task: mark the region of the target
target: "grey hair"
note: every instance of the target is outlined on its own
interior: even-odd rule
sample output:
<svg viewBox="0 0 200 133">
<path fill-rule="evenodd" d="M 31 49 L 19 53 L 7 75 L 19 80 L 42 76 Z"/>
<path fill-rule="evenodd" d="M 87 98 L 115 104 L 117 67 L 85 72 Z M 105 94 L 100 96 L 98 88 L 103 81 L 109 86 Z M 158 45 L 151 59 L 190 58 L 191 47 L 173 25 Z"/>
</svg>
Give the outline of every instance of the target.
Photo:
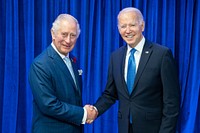
<svg viewBox="0 0 200 133">
<path fill-rule="evenodd" d="M 119 18 L 121 14 L 128 12 L 135 12 L 137 15 L 140 26 L 144 20 L 143 16 L 139 9 L 132 7 L 128 7 L 123 9 L 122 9 L 119 13 L 117 17 L 118 21 L 118 26 L 119 24 Z"/>
<path fill-rule="evenodd" d="M 77 20 L 77 19 L 72 16 L 68 14 L 60 14 L 55 20 L 52 25 L 52 28 L 51 28 L 55 33 L 59 30 L 61 21 L 63 20 L 67 20 L 71 19 L 75 21 L 77 25 L 77 39 L 79 36 L 81 31 L 80 28 L 79 24 Z"/>
</svg>

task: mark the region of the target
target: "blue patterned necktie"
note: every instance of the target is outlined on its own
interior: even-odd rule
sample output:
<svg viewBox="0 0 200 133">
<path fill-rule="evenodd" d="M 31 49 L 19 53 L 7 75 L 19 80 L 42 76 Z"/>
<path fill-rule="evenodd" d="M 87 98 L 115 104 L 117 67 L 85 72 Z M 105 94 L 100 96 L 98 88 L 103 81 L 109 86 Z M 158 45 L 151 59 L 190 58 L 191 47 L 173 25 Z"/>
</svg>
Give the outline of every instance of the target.
<svg viewBox="0 0 200 133">
<path fill-rule="evenodd" d="M 133 89 L 134 82 L 136 73 L 136 66 L 135 61 L 134 54 L 136 50 L 133 48 L 132 48 L 130 52 L 131 53 L 129 57 L 128 63 L 127 78 L 127 85 L 129 93 L 130 95 Z"/>
<path fill-rule="evenodd" d="M 73 70 L 71 62 L 69 58 L 67 57 L 64 58 L 64 59 L 66 62 L 66 64 L 68 68 L 73 79 L 75 84 L 76 84 L 75 76 Z"/>
</svg>

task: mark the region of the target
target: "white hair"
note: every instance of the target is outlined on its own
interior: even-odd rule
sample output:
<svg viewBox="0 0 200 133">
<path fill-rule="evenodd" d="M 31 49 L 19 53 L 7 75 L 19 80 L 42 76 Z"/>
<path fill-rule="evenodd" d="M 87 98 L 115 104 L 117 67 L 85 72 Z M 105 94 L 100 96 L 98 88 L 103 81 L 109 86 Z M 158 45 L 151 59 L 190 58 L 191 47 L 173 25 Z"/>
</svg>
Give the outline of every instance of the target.
<svg viewBox="0 0 200 133">
<path fill-rule="evenodd" d="M 60 14 L 55 20 L 52 25 L 52 28 L 51 28 L 56 34 L 58 30 L 59 30 L 61 21 L 63 20 L 67 21 L 67 20 L 71 19 L 75 21 L 77 25 L 77 39 L 79 36 L 81 31 L 80 28 L 79 24 L 77 20 L 77 19 L 72 16 L 68 14 Z"/>
<path fill-rule="evenodd" d="M 118 25 L 119 23 L 119 18 L 121 14 L 128 12 L 135 12 L 137 15 L 139 24 L 141 25 L 144 20 L 143 16 L 139 9 L 132 7 L 129 7 L 122 9 L 119 13 L 117 17 L 118 21 Z"/>
</svg>

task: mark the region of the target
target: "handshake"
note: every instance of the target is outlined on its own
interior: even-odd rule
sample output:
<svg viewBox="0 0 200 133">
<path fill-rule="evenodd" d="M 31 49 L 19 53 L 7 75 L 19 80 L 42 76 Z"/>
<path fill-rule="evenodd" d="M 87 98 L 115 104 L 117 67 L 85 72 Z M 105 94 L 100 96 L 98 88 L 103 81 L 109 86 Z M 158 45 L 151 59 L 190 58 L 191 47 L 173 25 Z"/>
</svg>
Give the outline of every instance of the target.
<svg viewBox="0 0 200 133">
<path fill-rule="evenodd" d="M 85 105 L 84 107 L 87 111 L 87 115 L 86 122 L 87 124 L 91 124 L 96 118 L 98 116 L 98 112 L 96 108 L 94 106 L 90 105 Z"/>
</svg>

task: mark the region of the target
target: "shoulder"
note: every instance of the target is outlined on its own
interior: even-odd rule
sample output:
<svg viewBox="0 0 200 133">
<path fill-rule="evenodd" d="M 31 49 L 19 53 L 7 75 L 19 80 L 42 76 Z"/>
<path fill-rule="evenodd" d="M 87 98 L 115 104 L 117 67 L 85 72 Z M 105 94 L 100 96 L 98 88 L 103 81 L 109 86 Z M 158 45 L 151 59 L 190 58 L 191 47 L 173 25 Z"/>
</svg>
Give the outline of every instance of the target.
<svg viewBox="0 0 200 133">
<path fill-rule="evenodd" d="M 127 48 L 126 44 L 125 46 L 122 46 L 114 51 L 113 51 L 111 55 L 113 56 L 117 56 L 122 55 L 126 52 Z"/>
<path fill-rule="evenodd" d="M 172 58 L 170 59 L 174 58 L 171 49 L 163 45 L 153 42 L 151 42 L 147 40 L 145 43 L 144 50 L 144 51 L 148 50 L 152 51 L 152 54 L 151 54 L 153 58 L 159 59 L 163 60 L 162 59 L 168 58 Z"/>
<path fill-rule="evenodd" d="M 44 51 L 37 56 L 34 58 L 36 59 L 34 59 L 32 64 L 44 63 L 48 60 L 47 49 L 44 50 Z"/>
<path fill-rule="evenodd" d="M 50 59 L 55 58 L 56 55 L 58 55 L 51 45 L 49 46 L 45 49 L 41 52 L 43 53 L 41 53 L 37 56 L 35 58 L 33 61 L 33 63 L 38 63 L 36 62 L 40 63 L 38 62 L 47 63 Z"/>
<path fill-rule="evenodd" d="M 50 47 L 48 47 L 41 53 L 37 56 L 36 56 L 31 65 L 31 68 L 45 70 L 47 70 L 47 68 L 52 66 L 52 55 L 51 57 L 49 53 L 50 53 L 52 49 L 51 48 L 53 47 L 48 46 Z"/>
<path fill-rule="evenodd" d="M 156 43 L 148 40 L 146 40 L 145 43 L 143 50 L 151 50 L 155 53 L 160 54 L 171 53 L 170 47 L 169 49 L 167 46 Z"/>
</svg>

